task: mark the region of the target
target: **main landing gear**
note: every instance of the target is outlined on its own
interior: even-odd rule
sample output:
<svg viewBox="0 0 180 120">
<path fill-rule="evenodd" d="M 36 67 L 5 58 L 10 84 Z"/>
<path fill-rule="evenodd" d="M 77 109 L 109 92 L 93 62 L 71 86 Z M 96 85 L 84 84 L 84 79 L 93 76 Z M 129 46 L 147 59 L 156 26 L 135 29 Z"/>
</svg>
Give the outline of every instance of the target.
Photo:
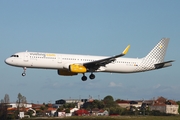
<svg viewBox="0 0 180 120">
<path fill-rule="evenodd" d="M 86 81 L 87 79 L 87 78 L 83 72 L 83 75 L 81 79 L 83 80 L 81 81 Z M 92 72 L 89 76 L 89 77 L 91 80 L 95 78 L 95 76 Z"/>
<path fill-rule="evenodd" d="M 26 74 L 26 67 L 23 67 L 23 71 L 24 70 L 22 74 L 22 76 L 25 76 Z"/>
</svg>

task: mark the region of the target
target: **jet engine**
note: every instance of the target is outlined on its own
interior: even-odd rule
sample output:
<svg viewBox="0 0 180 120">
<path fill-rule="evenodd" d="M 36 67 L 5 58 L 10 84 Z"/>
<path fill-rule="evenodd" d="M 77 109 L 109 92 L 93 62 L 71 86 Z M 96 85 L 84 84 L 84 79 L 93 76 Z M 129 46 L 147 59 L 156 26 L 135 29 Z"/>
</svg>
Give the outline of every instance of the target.
<svg viewBox="0 0 180 120">
<path fill-rule="evenodd" d="M 85 66 L 78 64 L 72 64 L 70 65 L 69 66 L 69 71 L 75 73 L 83 73 L 87 72 L 87 68 Z"/>
<path fill-rule="evenodd" d="M 57 70 L 58 74 L 59 75 L 66 76 L 70 76 L 77 75 L 79 73 L 74 73 L 67 70 Z"/>
</svg>

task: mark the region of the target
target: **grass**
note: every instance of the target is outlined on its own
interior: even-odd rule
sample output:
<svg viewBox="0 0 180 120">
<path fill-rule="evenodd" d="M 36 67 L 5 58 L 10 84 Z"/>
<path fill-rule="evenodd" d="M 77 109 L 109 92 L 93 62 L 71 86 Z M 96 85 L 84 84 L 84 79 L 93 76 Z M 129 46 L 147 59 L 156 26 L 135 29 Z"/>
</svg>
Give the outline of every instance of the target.
<svg viewBox="0 0 180 120">
<path fill-rule="evenodd" d="M 32 119 L 37 120 L 59 120 L 57 119 L 66 120 L 180 120 L 180 116 L 78 116 L 80 117 L 76 116 L 72 116 L 74 117 L 67 117 L 61 118 L 55 117 L 57 118 L 51 117 L 45 117 L 37 118 L 33 118 L 23 119 L 26 120 L 34 120 Z"/>
</svg>

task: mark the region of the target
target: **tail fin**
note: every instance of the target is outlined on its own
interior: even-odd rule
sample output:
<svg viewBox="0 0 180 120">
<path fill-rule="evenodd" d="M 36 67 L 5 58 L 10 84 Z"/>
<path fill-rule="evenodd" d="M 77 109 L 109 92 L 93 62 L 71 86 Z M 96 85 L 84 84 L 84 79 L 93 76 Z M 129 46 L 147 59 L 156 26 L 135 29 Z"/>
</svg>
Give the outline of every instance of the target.
<svg viewBox="0 0 180 120">
<path fill-rule="evenodd" d="M 164 59 L 166 52 L 168 44 L 170 39 L 168 38 L 164 38 L 160 40 L 160 41 L 150 52 L 144 59 L 146 61 L 151 61 L 152 62 L 153 60 L 153 63 L 160 63 L 164 61 Z"/>
</svg>

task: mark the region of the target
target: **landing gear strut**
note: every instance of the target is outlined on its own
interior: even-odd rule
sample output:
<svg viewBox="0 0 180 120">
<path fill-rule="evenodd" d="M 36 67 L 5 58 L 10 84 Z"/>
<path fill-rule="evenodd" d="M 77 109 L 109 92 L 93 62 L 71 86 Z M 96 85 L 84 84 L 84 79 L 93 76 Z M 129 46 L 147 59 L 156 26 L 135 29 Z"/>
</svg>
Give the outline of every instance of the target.
<svg viewBox="0 0 180 120">
<path fill-rule="evenodd" d="M 83 72 L 83 75 L 81 79 L 82 81 L 86 81 L 87 79 L 87 78 Z M 91 80 L 95 78 L 95 76 L 92 72 L 89 76 L 89 77 Z"/>
<path fill-rule="evenodd" d="M 26 74 L 26 67 L 23 67 L 23 71 L 24 70 L 22 74 L 22 76 L 25 76 Z"/>
</svg>

